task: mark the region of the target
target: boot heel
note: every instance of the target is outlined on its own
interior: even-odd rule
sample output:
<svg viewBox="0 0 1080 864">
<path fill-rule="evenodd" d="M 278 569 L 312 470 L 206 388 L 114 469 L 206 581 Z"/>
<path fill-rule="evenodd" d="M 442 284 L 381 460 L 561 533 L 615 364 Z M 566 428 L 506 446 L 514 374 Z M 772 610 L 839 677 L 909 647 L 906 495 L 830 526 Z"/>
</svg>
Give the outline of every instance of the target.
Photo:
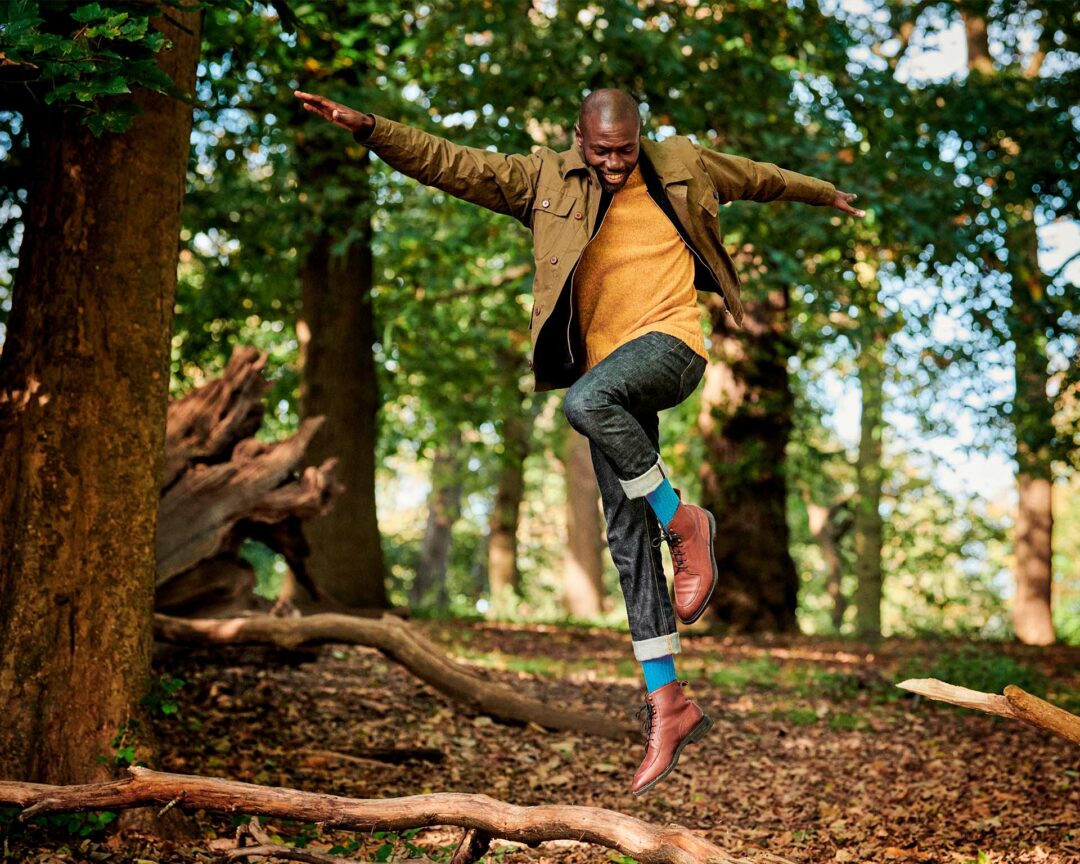
<svg viewBox="0 0 1080 864">
<path fill-rule="evenodd" d="M 686 743 L 695 743 L 705 736 L 712 727 L 713 722 L 708 715 L 703 715 L 702 719 L 690 733 L 687 737 Z"/>
</svg>

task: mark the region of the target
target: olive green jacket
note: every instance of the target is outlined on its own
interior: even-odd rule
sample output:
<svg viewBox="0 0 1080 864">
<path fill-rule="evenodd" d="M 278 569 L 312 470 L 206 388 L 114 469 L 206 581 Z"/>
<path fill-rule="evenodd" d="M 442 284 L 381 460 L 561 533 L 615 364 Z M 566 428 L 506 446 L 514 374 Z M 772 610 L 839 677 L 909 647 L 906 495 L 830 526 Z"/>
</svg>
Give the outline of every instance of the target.
<svg viewBox="0 0 1080 864">
<path fill-rule="evenodd" d="M 537 392 L 568 386 L 580 375 L 581 346 L 573 326 L 572 273 L 591 237 L 596 233 L 611 195 L 603 195 L 595 171 L 587 165 L 577 147 L 560 153 L 543 147 L 527 155 L 506 154 L 455 144 L 445 139 L 374 114 L 375 126 L 367 137 L 353 136 L 399 172 L 454 196 L 517 219 L 533 232 L 536 273 L 533 286 L 534 304 L 531 317 L 532 356 L 530 360 Z M 641 160 L 653 195 L 695 255 L 696 288 L 721 294 L 736 324 L 742 326 L 743 310 L 739 293 L 740 278 L 723 243 L 717 218 L 719 205 L 739 198 L 758 201 L 791 200 L 816 205 L 832 204 L 837 193 L 833 184 L 776 166 L 703 148 L 680 135 L 657 142 L 641 138 Z"/>
</svg>

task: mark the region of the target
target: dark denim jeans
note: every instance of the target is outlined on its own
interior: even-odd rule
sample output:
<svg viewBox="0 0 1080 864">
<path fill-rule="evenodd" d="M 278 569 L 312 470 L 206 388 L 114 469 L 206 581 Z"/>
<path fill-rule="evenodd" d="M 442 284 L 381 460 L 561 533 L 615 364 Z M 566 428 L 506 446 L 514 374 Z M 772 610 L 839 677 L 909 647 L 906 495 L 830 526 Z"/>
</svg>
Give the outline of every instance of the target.
<svg viewBox="0 0 1080 864">
<path fill-rule="evenodd" d="M 659 546 L 662 528 L 645 496 L 659 486 L 669 473 L 659 454 L 659 411 L 677 406 L 695 390 L 706 368 L 706 360 L 677 338 L 656 330 L 623 344 L 577 380 L 566 393 L 563 410 L 571 426 L 589 439 L 593 465 L 602 498 L 610 553 L 620 576 L 636 659 L 643 660 L 680 652 L 680 645 Z"/>
</svg>

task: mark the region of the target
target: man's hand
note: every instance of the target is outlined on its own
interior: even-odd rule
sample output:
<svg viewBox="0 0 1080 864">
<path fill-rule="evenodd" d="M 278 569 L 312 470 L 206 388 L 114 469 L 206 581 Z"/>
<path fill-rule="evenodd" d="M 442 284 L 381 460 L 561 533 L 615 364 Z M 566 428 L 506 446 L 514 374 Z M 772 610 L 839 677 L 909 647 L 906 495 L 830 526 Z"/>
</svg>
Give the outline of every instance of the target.
<svg viewBox="0 0 1080 864">
<path fill-rule="evenodd" d="M 856 209 L 848 203 L 857 197 L 857 193 L 847 193 L 837 190 L 837 194 L 832 204 L 832 206 L 842 211 L 853 215 L 857 217 L 865 217 L 865 211 Z"/>
<path fill-rule="evenodd" d="M 371 132 L 374 127 L 374 119 L 369 115 L 352 109 L 321 96 L 300 91 L 294 91 L 294 95 L 301 100 L 305 109 L 351 132 L 359 132 L 362 137 Z"/>
</svg>

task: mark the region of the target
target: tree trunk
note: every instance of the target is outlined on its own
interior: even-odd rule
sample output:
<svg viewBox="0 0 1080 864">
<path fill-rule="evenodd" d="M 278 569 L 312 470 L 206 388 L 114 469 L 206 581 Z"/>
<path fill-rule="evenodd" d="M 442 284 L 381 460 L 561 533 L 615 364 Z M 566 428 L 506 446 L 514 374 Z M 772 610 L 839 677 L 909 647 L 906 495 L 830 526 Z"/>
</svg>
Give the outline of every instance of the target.
<svg viewBox="0 0 1080 864">
<path fill-rule="evenodd" d="M 860 349 L 858 360 L 858 375 L 861 391 L 860 440 L 856 469 L 857 477 L 857 491 L 854 510 L 854 532 L 856 587 L 856 630 L 859 636 L 881 636 L 881 606 L 883 590 L 882 549 L 883 524 L 880 512 L 880 504 L 884 472 L 882 461 L 883 404 L 884 400 L 884 353 L 886 337 L 880 319 L 880 308 L 875 296 L 864 302 L 858 330 Z"/>
<path fill-rule="evenodd" d="M 531 425 L 523 411 L 505 419 L 503 425 L 503 452 L 500 457 L 499 476 L 490 525 L 488 548 L 488 579 L 493 608 L 500 608 L 511 593 L 519 590 L 519 575 L 517 565 L 517 532 L 520 509 L 524 493 L 524 462 L 528 453 Z"/>
<path fill-rule="evenodd" d="M 447 608 L 449 598 L 446 581 L 453 526 L 461 516 L 461 503 L 463 492 L 462 440 L 460 429 L 455 427 L 444 445 L 436 450 L 431 473 L 431 491 L 429 495 L 428 518 L 415 578 L 409 597 L 414 605 L 420 605 L 434 590 L 437 609 Z"/>
<path fill-rule="evenodd" d="M 309 569 L 313 580 L 340 602 L 351 607 L 386 608 L 385 567 L 378 526 L 375 493 L 376 416 L 380 404 L 373 347 L 375 336 L 370 293 L 373 278 L 370 227 L 365 191 L 352 211 L 360 237 L 349 244 L 345 254 L 332 254 L 331 248 L 337 240 L 327 227 L 314 241 L 302 271 L 302 318 L 298 323 L 302 365 L 301 416 L 325 415 L 326 423 L 307 451 L 308 464 L 318 465 L 330 457 L 338 457 L 337 478 L 345 487 L 332 512 L 312 523 L 307 532 L 311 550 Z M 334 172 L 323 159 L 318 172 Z"/>
<path fill-rule="evenodd" d="M 1029 219 L 1009 237 L 1010 255 L 1017 263 L 1012 266 L 1012 305 L 1009 320 L 1015 348 L 1015 392 L 1012 416 L 1015 431 L 1018 472 L 1018 511 L 1015 532 L 1015 575 L 1017 586 L 1013 612 L 1013 624 L 1018 639 L 1026 644 L 1051 645 L 1056 638 L 1052 617 L 1052 536 L 1053 528 L 1051 451 L 1054 433 L 1053 420 L 1054 406 L 1047 394 L 1048 363 L 1044 303 L 1044 286 L 1037 258 L 1037 237 L 1034 222 Z"/>
<path fill-rule="evenodd" d="M 747 298 L 743 331 L 728 326 L 720 298 L 709 297 L 713 324 L 712 337 L 716 359 L 707 367 L 699 423 L 706 447 L 706 459 L 702 467 L 703 505 L 716 516 L 717 530 L 715 549 L 720 578 L 710 606 L 715 616 L 735 632 L 796 632 L 798 576 L 789 551 L 789 531 L 786 519 L 785 449 L 792 425 L 792 403 L 786 361 L 792 350 L 787 319 L 787 290 L 756 285 L 758 297 Z"/>
<path fill-rule="evenodd" d="M 1018 508 L 1015 539 L 1015 574 L 1017 589 L 1013 612 L 1014 629 L 1020 642 L 1042 645 L 1053 643 L 1056 639 L 1052 619 L 1052 531 L 1053 527 L 1051 454 L 1054 436 L 1052 400 L 1047 396 L 1048 364 L 1046 337 L 1048 315 L 1045 300 L 1045 280 L 1038 263 L 1038 244 L 1033 205 L 1030 200 L 1017 210 L 1007 236 L 1012 305 L 1008 311 L 1009 330 L 1015 347 L 1015 392 L 1011 415 L 1016 441 Z M 968 71 L 990 76 L 996 74 L 989 47 L 986 19 L 962 11 L 968 46 Z M 1024 70 L 1027 77 L 1038 76 L 1041 59 Z"/>
<path fill-rule="evenodd" d="M 96 757 L 114 755 L 110 743 L 121 725 L 137 719 L 149 679 L 155 563 L 154 533 L 163 467 L 170 346 L 180 220 L 191 125 L 191 107 L 175 98 L 139 90 L 134 97 L 144 110 L 127 133 L 94 137 L 70 115 L 46 109 L 28 113 L 31 173 L 22 249 L 0 374 L 0 580 L 0 775 L 54 783 L 86 783 L 109 774 Z M 199 49 L 200 13 L 169 9 L 181 28 L 162 18 L 154 22 L 174 44 L 159 56 L 159 64 L 182 92 L 192 92 Z"/>
<path fill-rule="evenodd" d="M 847 501 L 837 501 L 827 507 L 813 502 L 806 494 L 806 503 L 810 533 L 819 545 L 826 563 L 826 591 L 831 603 L 831 622 L 835 633 L 840 631 L 848 604 L 848 600 L 843 591 L 843 563 L 840 546 L 840 541 L 850 528 L 853 521 L 846 509 Z"/>
<path fill-rule="evenodd" d="M 603 549 L 598 490 L 592 466 L 588 439 L 567 426 L 564 461 L 567 490 L 567 543 L 564 561 L 564 596 L 567 612 L 573 616 L 590 617 L 599 615 L 602 610 L 603 587 L 602 580 L 603 567 L 602 554 Z"/>
</svg>

